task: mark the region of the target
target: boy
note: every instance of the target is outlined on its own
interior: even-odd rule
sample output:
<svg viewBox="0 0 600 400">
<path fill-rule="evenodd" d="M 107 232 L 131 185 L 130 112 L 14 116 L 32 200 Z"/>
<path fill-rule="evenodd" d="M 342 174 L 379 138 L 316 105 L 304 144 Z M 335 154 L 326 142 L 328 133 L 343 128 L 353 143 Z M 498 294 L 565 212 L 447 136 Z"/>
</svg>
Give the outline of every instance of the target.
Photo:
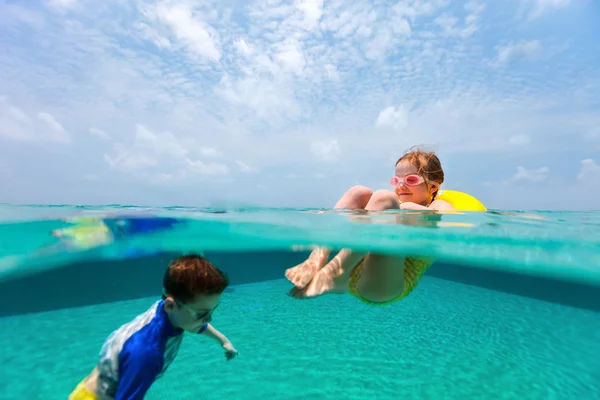
<svg viewBox="0 0 600 400">
<path fill-rule="evenodd" d="M 238 353 L 229 340 L 210 324 L 212 314 L 219 304 L 220 298 L 229 283 L 225 274 L 200 255 L 188 255 L 177 258 L 170 263 L 164 276 L 162 300 L 157 301 L 145 312 L 120 327 L 109 336 L 101 349 L 97 366 L 88 377 L 83 380 L 69 397 L 69 400 L 123 400 L 142 399 L 156 379 L 160 378 L 175 358 L 181 343 L 184 331 L 206 335 L 216 340 L 224 348 L 227 360 L 234 358 Z"/>
</svg>

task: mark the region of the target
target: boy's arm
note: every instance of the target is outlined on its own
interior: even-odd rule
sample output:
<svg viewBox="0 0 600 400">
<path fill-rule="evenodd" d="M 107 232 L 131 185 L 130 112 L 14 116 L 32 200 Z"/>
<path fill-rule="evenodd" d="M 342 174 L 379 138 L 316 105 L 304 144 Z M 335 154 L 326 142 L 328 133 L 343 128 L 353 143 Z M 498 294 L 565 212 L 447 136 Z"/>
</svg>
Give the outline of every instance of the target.
<svg viewBox="0 0 600 400">
<path fill-rule="evenodd" d="M 201 332 L 209 337 L 210 337 L 220 343 L 222 347 L 226 350 L 226 356 L 229 360 L 234 357 L 238 354 L 238 351 L 234 348 L 232 344 L 226 336 L 216 329 L 208 322 L 205 329 Z"/>
<path fill-rule="evenodd" d="M 120 378 L 115 396 L 115 400 L 132 400 L 143 399 L 163 367 L 163 355 L 155 351 L 149 352 L 139 348 L 123 349 L 119 358 L 120 360 L 119 372 Z"/>
<path fill-rule="evenodd" d="M 227 338 L 226 336 L 216 329 L 209 323 L 207 323 L 205 328 L 201 333 L 205 334 L 206 336 L 210 337 L 218 342 L 223 346 L 227 344 L 231 344 L 231 343 Z"/>
</svg>

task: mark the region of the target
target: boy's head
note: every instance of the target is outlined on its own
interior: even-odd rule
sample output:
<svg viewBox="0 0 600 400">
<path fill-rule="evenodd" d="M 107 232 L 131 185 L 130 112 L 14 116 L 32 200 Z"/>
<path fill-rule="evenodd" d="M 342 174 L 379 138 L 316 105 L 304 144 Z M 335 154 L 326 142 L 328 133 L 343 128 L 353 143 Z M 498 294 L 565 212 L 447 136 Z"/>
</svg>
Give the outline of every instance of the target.
<svg viewBox="0 0 600 400">
<path fill-rule="evenodd" d="M 210 322 L 214 309 L 219 305 L 220 297 L 229 284 L 227 276 L 204 257 L 194 254 L 176 258 L 170 263 L 164 276 L 163 285 L 163 298 L 165 302 L 165 310 L 174 326 L 192 332 L 197 332 L 205 323 Z"/>
</svg>

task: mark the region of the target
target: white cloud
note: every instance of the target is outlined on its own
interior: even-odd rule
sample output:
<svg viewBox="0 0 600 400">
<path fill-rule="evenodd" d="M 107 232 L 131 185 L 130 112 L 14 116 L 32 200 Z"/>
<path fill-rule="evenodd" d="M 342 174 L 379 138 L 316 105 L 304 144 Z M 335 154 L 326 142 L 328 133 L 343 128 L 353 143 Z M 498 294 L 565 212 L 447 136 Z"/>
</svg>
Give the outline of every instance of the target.
<svg viewBox="0 0 600 400">
<path fill-rule="evenodd" d="M 223 164 L 213 163 L 206 163 L 200 160 L 195 160 L 185 159 L 186 162 L 190 168 L 192 172 L 202 175 L 221 175 L 228 174 L 229 170 L 229 167 Z"/>
<path fill-rule="evenodd" d="M 339 144 L 336 139 L 327 139 L 325 140 L 318 140 L 311 143 L 310 148 L 313 154 L 314 154 L 322 160 L 324 161 L 331 162 L 336 161 L 340 157 L 341 153 L 341 149 Z"/>
<path fill-rule="evenodd" d="M 248 77 L 240 79 L 233 79 L 226 75 L 221 79 L 220 86 L 216 88 L 216 93 L 221 96 L 235 108 L 242 116 L 247 109 L 259 119 L 274 125 L 280 125 L 287 119 L 296 119 L 301 113 L 300 107 L 293 94 L 290 86 L 270 80 L 263 80 L 256 77 Z"/>
<path fill-rule="evenodd" d="M 600 183 L 600 165 L 596 164 L 594 160 L 590 159 L 585 159 L 581 161 L 581 169 L 577 177 L 579 180 L 586 181 L 586 183 L 590 183 L 595 182 Z"/>
<path fill-rule="evenodd" d="M 4 137 L 5 139 L 21 141 L 36 141 L 53 142 L 67 144 L 71 142 L 71 138 L 69 134 L 62 125 L 54 116 L 46 112 L 38 112 L 34 120 L 22 109 L 9 103 L 5 96 L 0 96 L 0 138 Z"/>
<path fill-rule="evenodd" d="M 546 180 L 548 176 L 549 171 L 550 171 L 549 167 L 542 167 L 528 170 L 521 166 L 517 166 L 517 172 L 512 177 L 509 181 L 510 182 L 528 181 L 529 182 L 540 182 Z"/>
<path fill-rule="evenodd" d="M 550 167 L 542 167 L 530 169 L 527 169 L 519 165 L 516 172 L 510 178 L 494 181 L 496 180 L 486 180 L 481 184 L 486 187 L 495 187 L 495 188 L 508 186 L 523 182 L 531 184 L 535 183 L 539 183 L 547 180 L 550 171 Z"/>
<path fill-rule="evenodd" d="M 38 112 L 38 118 L 46 124 L 50 128 L 51 132 L 48 133 L 48 136 L 52 137 L 55 141 L 68 143 L 72 140 L 69 135 L 64 128 L 60 122 L 58 122 L 54 116 L 46 112 Z"/>
<path fill-rule="evenodd" d="M 194 139 L 177 137 L 172 132 L 154 132 L 141 124 L 137 124 L 133 140 L 114 143 L 112 154 L 105 154 L 104 159 L 111 167 L 127 172 L 145 175 L 146 170 L 152 171 L 148 176 L 158 176 L 160 181 L 178 178 L 183 179 L 192 175 L 223 175 L 229 172 L 228 166 L 221 163 L 209 163 L 197 158 L 199 155 L 213 157 L 217 152 L 213 149 L 194 146 Z M 191 150 L 197 148 L 197 151 Z"/>
<path fill-rule="evenodd" d="M 248 45 L 244 39 L 239 39 L 235 41 L 234 45 L 236 49 L 240 54 L 241 55 L 247 57 L 251 56 L 253 53 L 253 49 Z"/>
<path fill-rule="evenodd" d="M 158 161 L 153 157 L 142 152 L 129 151 L 126 147 L 119 143 L 115 143 L 114 146 L 114 155 L 105 154 L 104 157 L 105 161 L 113 168 L 115 168 L 130 172 L 136 170 L 140 170 L 149 167 L 157 165 Z"/>
<path fill-rule="evenodd" d="M 331 64 L 326 64 L 324 67 L 325 71 L 325 75 L 330 79 L 334 81 L 339 81 L 340 77 L 340 74 L 336 66 Z"/>
<path fill-rule="evenodd" d="M 500 63 L 510 62 L 515 60 L 520 61 L 524 60 L 529 61 L 536 59 L 541 54 L 541 43 L 537 40 L 531 40 L 527 41 L 511 42 L 503 46 L 498 47 L 498 53 L 497 58 Z"/>
<path fill-rule="evenodd" d="M 378 127 L 405 128 L 408 124 L 409 110 L 403 106 L 395 107 L 391 106 L 381 110 L 375 123 L 375 127 Z"/>
<path fill-rule="evenodd" d="M 295 5 L 298 9 L 304 13 L 304 18 L 305 28 L 309 30 L 314 29 L 317 25 L 323 14 L 323 6 L 324 0 L 296 0 Z"/>
<path fill-rule="evenodd" d="M 528 0 L 524 3 L 529 7 L 529 19 L 535 19 L 545 14 L 557 11 L 565 8 L 575 2 L 572 0 Z"/>
<path fill-rule="evenodd" d="M 8 110 L 8 114 L 16 120 L 20 122 L 26 123 L 30 123 L 31 121 L 30 119 L 25 112 L 18 108 L 17 107 L 9 106 L 7 112 Z"/>
<path fill-rule="evenodd" d="M 165 39 L 171 42 L 178 42 L 190 52 L 195 55 L 199 56 L 202 61 L 206 59 L 213 62 L 218 62 L 222 56 L 219 47 L 219 42 L 220 38 L 218 32 L 209 25 L 205 20 L 206 14 L 198 10 L 194 9 L 191 5 L 184 2 L 162 2 L 153 7 L 146 7 L 145 12 L 150 22 L 155 22 L 162 23 L 161 27 L 167 27 L 166 31 L 174 37 Z"/>
<path fill-rule="evenodd" d="M 279 64 L 282 71 L 290 72 L 300 76 L 303 72 L 307 61 L 300 43 L 295 39 L 288 39 L 274 46 L 275 53 L 274 58 Z"/>
<path fill-rule="evenodd" d="M 474 34 L 478 28 L 478 22 L 482 13 L 484 12 L 485 6 L 483 2 L 476 0 L 469 0 L 464 6 L 465 11 L 467 14 L 464 20 L 464 26 L 460 27 L 460 19 L 447 12 L 444 12 L 434 19 L 434 24 L 440 27 L 444 36 L 456 36 L 466 38 Z"/>
</svg>

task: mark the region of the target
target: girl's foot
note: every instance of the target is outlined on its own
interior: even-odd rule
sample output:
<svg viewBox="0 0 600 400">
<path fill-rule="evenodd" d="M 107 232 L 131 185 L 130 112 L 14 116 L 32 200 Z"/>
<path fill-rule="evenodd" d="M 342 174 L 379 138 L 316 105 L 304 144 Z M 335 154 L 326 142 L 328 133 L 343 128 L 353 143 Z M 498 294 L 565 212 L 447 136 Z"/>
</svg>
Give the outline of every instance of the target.
<svg viewBox="0 0 600 400">
<path fill-rule="evenodd" d="M 296 298 L 310 298 L 319 296 L 328 293 L 343 293 L 347 290 L 348 280 L 346 279 L 338 279 L 340 278 L 344 278 L 340 265 L 330 263 L 328 265 L 317 271 L 311 281 L 304 287 L 294 287 L 289 291 L 289 295 Z"/>
<path fill-rule="evenodd" d="M 348 250 L 342 250 L 329 263 L 319 270 L 316 273 L 310 282 L 302 288 L 295 287 L 289 291 L 289 295 L 296 298 L 307 298 L 316 297 L 328 293 L 346 293 L 351 271 L 360 261 L 366 255 L 358 253 L 353 253 Z"/>
<path fill-rule="evenodd" d="M 286 278 L 297 288 L 303 288 L 308 285 L 319 270 L 321 270 L 326 263 L 329 256 L 329 250 L 320 247 L 313 250 L 307 260 L 300 264 L 292 268 L 287 269 L 285 273 Z"/>
</svg>

